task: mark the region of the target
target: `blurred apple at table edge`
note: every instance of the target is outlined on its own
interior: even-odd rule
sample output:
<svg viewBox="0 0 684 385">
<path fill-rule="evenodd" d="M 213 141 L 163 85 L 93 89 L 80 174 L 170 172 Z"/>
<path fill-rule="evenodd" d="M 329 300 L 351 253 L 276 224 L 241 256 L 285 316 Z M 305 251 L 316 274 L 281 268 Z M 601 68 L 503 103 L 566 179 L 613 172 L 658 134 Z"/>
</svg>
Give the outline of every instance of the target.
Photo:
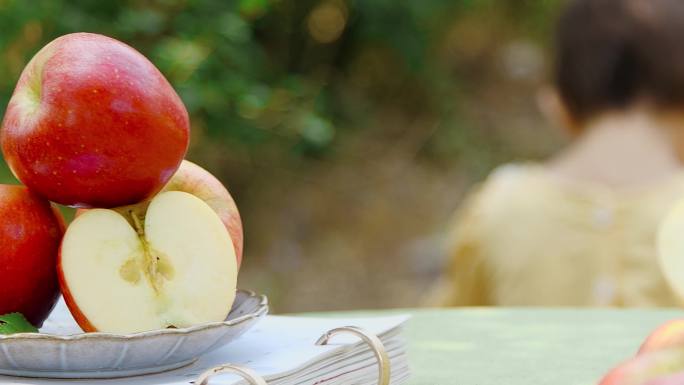
<svg viewBox="0 0 684 385">
<path fill-rule="evenodd" d="M 184 159 L 179 168 L 168 183 L 163 187 L 162 192 L 171 191 L 181 191 L 194 195 L 206 203 L 216 213 L 230 235 L 235 251 L 238 268 L 241 264 L 243 252 L 243 228 L 239 211 L 235 202 L 228 190 L 218 179 L 206 170 L 192 162 Z M 127 217 L 130 211 L 134 211 L 139 218 L 144 217 L 149 201 L 137 204 L 115 208 L 114 210 Z M 76 211 L 76 218 L 89 210 L 88 209 L 80 209 Z"/>
<path fill-rule="evenodd" d="M 678 346 L 664 349 L 646 352 L 638 355 L 614 368 L 600 380 L 599 385 L 645 385 L 653 383 L 654 380 L 663 380 L 662 384 L 681 384 L 681 382 L 663 382 L 668 377 L 684 371 L 684 346 Z"/>
<path fill-rule="evenodd" d="M 668 321 L 657 328 L 647 337 L 641 346 L 637 354 L 641 354 L 652 351 L 660 350 L 673 347 L 684 346 L 684 319 L 676 319 Z"/>
<path fill-rule="evenodd" d="M 635 357 L 624 362 L 611 370 L 602 380 L 599 385 L 657 385 L 682 384 L 684 379 L 684 329 L 684 319 L 674 319 L 666 322 L 655 329 L 645 340 L 640 347 Z"/>
<path fill-rule="evenodd" d="M 51 311 L 59 296 L 59 288 L 56 271 L 57 256 L 60 243 L 64 230 L 64 222 L 60 213 L 46 200 L 21 185 L 0 185 L 0 246 L 0 280 L 2 287 L 0 298 L 0 314 L 20 312 L 35 326 L 40 327 Z"/>
<path fill-rule="evenodd" d="M 24 185 L 53 202 L 74 207 L 115 207 L 135 203 L 153 197 L 165 185 L 179 166 L 188 148 L 190 127 L 188 114 L 180 98 L 158 69 L 144 56 L 126 44 L 105 36 L 89 33 L 73 33 L 57 38 L 40 50 L 23 70 L 4 116 L 0 139 L 4 156 L 13 173 Z"/>
</svg>

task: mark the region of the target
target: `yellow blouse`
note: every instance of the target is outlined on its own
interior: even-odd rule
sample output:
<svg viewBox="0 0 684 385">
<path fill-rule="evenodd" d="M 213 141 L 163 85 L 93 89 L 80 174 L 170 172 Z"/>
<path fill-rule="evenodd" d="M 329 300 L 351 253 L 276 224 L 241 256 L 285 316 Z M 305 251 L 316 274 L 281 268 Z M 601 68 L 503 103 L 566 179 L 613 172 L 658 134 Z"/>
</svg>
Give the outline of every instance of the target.
<svg viewBox="0 0 684 385">
<path fill-rule="evenodd" d="M 501 166 L 478 188 L 473 191 L 458 214 L 452 233 L 451 262 L 446 278 L 435 290 L 431 302 L 447 306 L 501 305 L 506 306 L 673 306 L 682 304 L 671 291 L 660 272 L 656 256 L 655 235 L 661 217 L 678 198 L 684 197 L 684 174 L 657 186 L 639 191 L 619 191 L 567 182 L 551 175 L 542 166 L 531 164 Z"/>
</svg>

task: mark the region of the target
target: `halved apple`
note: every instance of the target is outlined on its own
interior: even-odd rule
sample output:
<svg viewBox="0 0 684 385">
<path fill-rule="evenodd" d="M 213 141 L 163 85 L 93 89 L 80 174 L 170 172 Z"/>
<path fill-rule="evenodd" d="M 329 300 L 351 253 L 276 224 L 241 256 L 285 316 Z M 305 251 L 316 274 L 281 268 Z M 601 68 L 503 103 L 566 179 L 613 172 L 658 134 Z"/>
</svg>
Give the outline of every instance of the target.
<svg viewBox="0 0 684 385">
<path fill-rule="evenodd" d="M 670 210 L 661 223 L 657 236 L 657 244 L 658 258 L 662 273 L 672 289 L 680 299 L 684 299 L 684 199 L 675 204 Z"/>
<path fill-rule="evenodd" d="M 191 194 L 179 191 L 163 192 L 151 200 L 143 217 L 134 210 L 122 214 L 119 210 L 93 209 L 79 215 L 68 227 L 61 246 L 58 270 L 62 291 L 68 307 L 83 330 L 128 333 L 171 327 L 185 327 L 200 323 L 225 320 L 235 297 L 237 274 L 236 256 L 230 236 L 216 213 L 203 201 Z"/>
</svg>

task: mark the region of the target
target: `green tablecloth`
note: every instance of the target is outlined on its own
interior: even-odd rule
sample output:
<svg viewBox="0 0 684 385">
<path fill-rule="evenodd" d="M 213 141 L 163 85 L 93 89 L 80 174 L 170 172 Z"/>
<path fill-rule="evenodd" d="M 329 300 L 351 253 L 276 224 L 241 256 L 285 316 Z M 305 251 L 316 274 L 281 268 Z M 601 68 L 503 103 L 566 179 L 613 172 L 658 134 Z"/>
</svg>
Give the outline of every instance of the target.
<svg viewBox="0 0 684 385">
<path fill-rule="evenodd" d="M 409 344 L 409 360 L 413 374 L 408 385 L 515 385 L 519 384 L 594 385 L 609 368 L 634 354 L 642 341 L 649 332 L 668 319 L 684 317 L 684 310 L 544 309 L 473 308 L 468 309 L 380 311 L 326 314 L 332 316 L 371 316 L 404 313 L 413 315 L 407 326 L 406 334 Z"/>
</svg>

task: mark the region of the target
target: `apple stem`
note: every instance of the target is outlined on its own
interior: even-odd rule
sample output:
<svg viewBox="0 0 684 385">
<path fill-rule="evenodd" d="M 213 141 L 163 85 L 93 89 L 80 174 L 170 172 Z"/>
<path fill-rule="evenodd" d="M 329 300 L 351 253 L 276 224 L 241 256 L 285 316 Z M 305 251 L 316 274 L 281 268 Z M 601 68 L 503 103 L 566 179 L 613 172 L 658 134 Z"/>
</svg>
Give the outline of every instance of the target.
<svg viewBox="0 0 684 385">
<path fill-rule="evenodd" d="M 137 215 L 132 211 L 134 210 L 130 210 L 129 213 L 132 219 L 137 233 L 140 237 L 144 237 L 144 228 L 140 220 Z"/>
<path fill-rule="evenodd" d="M 144 227 L 138 215 L 131 209 L 129 213 L 132 219 L 136 232 L 140 239 L 143 249 L 145 264 L 147 266 L 146 273 L 153 289 L 155 293 L 159 293 L 157 278 L 157 270 L 158 258 L 154 256 L 145 237 Z"/>
</svg>

